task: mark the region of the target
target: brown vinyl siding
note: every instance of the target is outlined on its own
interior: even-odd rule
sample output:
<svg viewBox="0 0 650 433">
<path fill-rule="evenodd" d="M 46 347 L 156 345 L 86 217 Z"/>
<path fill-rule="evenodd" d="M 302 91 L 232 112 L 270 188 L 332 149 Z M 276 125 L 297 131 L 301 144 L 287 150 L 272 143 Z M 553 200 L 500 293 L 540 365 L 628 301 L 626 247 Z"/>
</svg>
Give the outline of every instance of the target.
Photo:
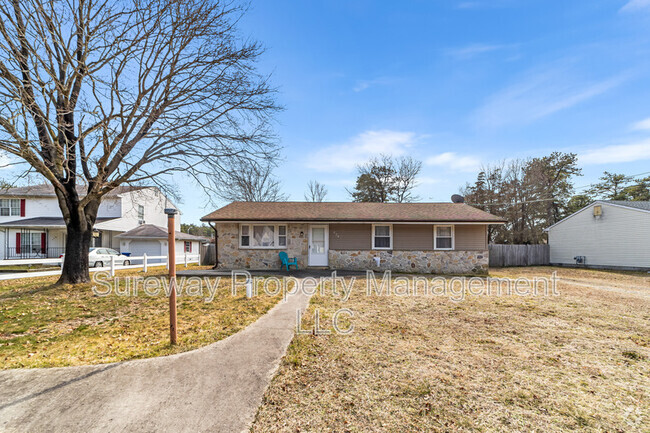
<svg viewBox="0 0 650 433">
<path fill-rule="evenodd" d="M 329 248 L 333 250 L 371 250 L 371 224 L 329 224 Z"/>
<path fill-rule="evenodd" d="M 393 227 L 393 244 L 394 250 L 413 251 L 424 251 L 433 249 L 433 226 L 426 224 L 417 225 L 395 224 Z"/>
<path fill-rule="evenodd" d="M 329 248 L 333 250 L 372 250 L 371 241 L 372 224 L 329 224 Z M 433 225 L 425 224 L 393 224 L 393 249 L 397 251 L 428 251 L 433 250 Z M 455 250 L 463 251 L 487 250 L 486 225 L 462 225 L 455 225 Z"/>
<path fill-rule="evenodd" d="M 487 246 L 486 225 L 455 225 L 455 250 L 475 251 L 476 250 L 487 250 Z"/>
</svg>

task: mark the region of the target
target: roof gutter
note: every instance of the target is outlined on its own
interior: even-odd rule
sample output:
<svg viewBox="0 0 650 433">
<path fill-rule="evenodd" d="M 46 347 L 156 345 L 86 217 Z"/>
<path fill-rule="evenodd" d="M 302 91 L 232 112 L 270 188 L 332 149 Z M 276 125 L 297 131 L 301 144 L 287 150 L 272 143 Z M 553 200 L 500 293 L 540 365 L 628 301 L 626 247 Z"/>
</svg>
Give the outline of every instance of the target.
<svg viewBox="0 0 650 433">
<path fill-rule="evenodd" d="M 382 223 L 391 224 L 483 224 L 507 224 L 506 220 L 489 221 L 481 220 L 389 220 L 345 219 L 334 220 L 330 219 L 303 219 L 299 220 L 283 219 L 207 219 L 201 218 L 199 221 L 211 223 L 241 223 L 254 222 L 277 223 L 323 223 L 336 224 L 351 223 L 374 224 Z"/>
</svg>

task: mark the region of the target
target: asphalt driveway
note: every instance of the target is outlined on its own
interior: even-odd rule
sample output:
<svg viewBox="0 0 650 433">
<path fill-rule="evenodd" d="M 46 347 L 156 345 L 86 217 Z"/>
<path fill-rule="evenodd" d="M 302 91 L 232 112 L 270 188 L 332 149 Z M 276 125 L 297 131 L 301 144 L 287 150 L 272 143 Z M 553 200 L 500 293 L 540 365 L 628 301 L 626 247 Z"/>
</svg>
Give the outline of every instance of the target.
<svg viewBox="0 0 650 433">
<path fill-rule="evenodd" d="M 294 334 L 296 323 L 296 309 L 305 310 L 309 297 L 300 293 L 290 296 L 244 330 L 212 345 L 200 349 L 171 356 L 104 365 L 43 369 L 24 369 L 0 371 L 0 432 L 102 432 L 159 431 L 180 432 L 185 431 L 238 432 L 247 430 L 252 422 L 265 390 Z"/>
</svg>

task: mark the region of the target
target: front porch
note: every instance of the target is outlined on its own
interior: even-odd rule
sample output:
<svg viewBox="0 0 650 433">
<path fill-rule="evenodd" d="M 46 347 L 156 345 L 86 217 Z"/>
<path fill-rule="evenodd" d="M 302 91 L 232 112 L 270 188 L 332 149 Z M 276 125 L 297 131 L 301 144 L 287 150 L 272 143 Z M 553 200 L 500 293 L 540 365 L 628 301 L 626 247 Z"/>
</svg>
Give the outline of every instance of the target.
<svg viewBox="0 0 650 433">
<path fill-rule="evenodd" d="M 0 250 L 0 259 L 10 260 L 21 259 L 35 259 L 58 258 L 65 253 L 66 237 L 66 229 L 58 227 L 16 227 L 14 228 L 7 228 L 0 234 L 3 239 L 2 246 Z M 91 247 L 106 247 L 115 249 L 119 251 L 119 242 L 114 242 L 112 238 L 120 232 L 95 230 L 91 242 Z"/>
<path fill-rule="evenodd" d="M 20 248 L 12 247 L 7 247 L 5 250 L 5 259 L 11 260 L 16 259 L 29 259 L 52 258 L 57 258 L 65 253 L 65 247 L 44 247 L 37 245 L 26 245 Z"/>
</svg>

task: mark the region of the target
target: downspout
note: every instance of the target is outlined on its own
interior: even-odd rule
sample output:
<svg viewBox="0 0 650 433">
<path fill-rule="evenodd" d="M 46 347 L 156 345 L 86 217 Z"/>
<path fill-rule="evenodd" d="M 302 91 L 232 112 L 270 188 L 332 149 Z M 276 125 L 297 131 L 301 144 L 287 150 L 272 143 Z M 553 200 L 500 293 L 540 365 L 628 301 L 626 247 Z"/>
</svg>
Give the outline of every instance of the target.
<svg viewBox="0 0 650 433">
<path fill-rule="evenodd" d="M 214 230 L 215 236 L 214 241 L 215 239 L 215 264 L 213 268 L 211 269 L 217 269 L 219 264 L 218 243 L 218 232 L 216 226 L 214 225 L 210 222 L 208 222 L 208 225 Z"/>
</svg>

